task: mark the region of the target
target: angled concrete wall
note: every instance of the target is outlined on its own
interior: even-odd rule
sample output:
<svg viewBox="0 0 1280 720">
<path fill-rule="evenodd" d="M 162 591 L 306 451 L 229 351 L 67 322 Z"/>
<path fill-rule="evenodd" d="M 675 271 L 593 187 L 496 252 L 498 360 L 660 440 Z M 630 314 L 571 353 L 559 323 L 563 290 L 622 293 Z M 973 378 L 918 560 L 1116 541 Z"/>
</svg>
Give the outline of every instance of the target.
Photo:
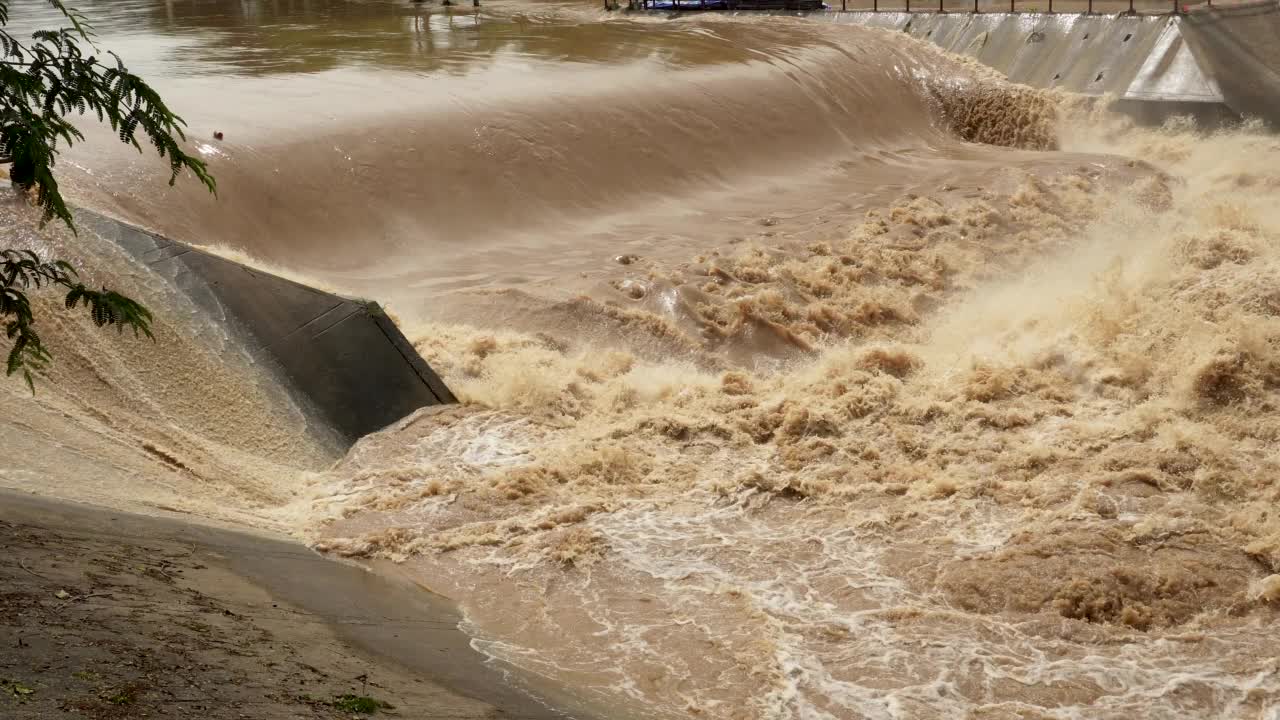
<svg viewBox="0 0 1280 720">
<path fill-rule="evenodd" d="M 1179 14 L 1153 15 L 1062 13 L 846 11 L 797 12 L 791 11 L 756 12 L 735 11 L 728 14 L 763 14 L 805 17 L 814 21 L 867 26 L 900 31 L 954 53 L 968 55 L 1008 76 L 1012 81 L 1036 87 L 1063 89 L 1084 95 L 1116 97 L 1117 108 L 1147 122 L 1159 122 L 1175 115 L 1189 115 L 1209 124 L 1249 117 L 1265 120 L 1273 129 L 1280 129 L 1280 0 L 1249 0 L 1221 5 L 1198 4 Z"/>
<path fill-rule="evenodd" d="M 1092 96 L 1110 95 L 1118 100 L 1122 109 L 1148 121 L 1158 121 L 1176 113 L 1217 120 L 1235 116 L 1214 75 L 1208 73 L 1183 36 L 1180 17 L 1161 16 L 1024 13 L 975 13 L 834 12 L 810 16 L 836 23 L 856 24 L 901 31 L 954 53 L 970 56 L 1006 75 L 1012 81 L 1036 87 L 1057 88 Z"/>
<path fill-rule="evenodd" d="M 1266 120 L 1273 128 L 1280 128 L 1280 2 L 1271 1 L 1192 7 L 1182 20 L 1183 32 L 1193 52 L 1208 72 L 1217 79 L 1230 106 L 1241 114 Z"/>
<path fill-rule="evenodd" d="M 387 426 L 423 406 L 456 402 L 450 391 L 376 304 L 351 300 L 235 263 L 88 211 L 77 210 L 77 221 L 116 243 L 189 296 L 215 320 L 240 337 L 250 351 L 276 373 L 281 383 L 316 417 L 331 427 L 348 445 L 364 435 Z"/>
</svg>

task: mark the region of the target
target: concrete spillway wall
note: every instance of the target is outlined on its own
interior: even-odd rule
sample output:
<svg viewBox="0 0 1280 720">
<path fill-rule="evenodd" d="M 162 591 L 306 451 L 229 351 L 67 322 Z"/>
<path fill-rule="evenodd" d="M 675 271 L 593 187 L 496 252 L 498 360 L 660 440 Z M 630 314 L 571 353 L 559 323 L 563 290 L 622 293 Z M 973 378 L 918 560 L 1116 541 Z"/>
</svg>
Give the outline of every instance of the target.
<svg viewBox="0 0 1280 720">
<path fill-rule="evenodd" d="M 1216 79 L 1228 104 L 1240 114 L 1264 119 L 1274 128 L 1280 128 L 1280 2 L 1272 1 L 1193 7 L 1180 21 L 1188 44 L 1208 75 Z"/>
<path fill-rule="evenodd" d="M 1180 16 L 1101 15 L 1025 13 L 967 13 L 835 12 L 819 16 L 828 22 L 863 25 L 902 31 L 917 39 L 930 42 L 950 52 L 970 56 L 1007 76 L 1012 81 L 1040 88 L 1057 88 L 1087 95 L 1114 97 L 1122 109 L 1150 122 L 1178 113 L 1204 117 L 1225 117 L 1235 115 L 1214 76 L 1208 73 L 1186 39 Z"/>
<path fill-rule="evenodd" d="M 1058 88 L 1085 95 L 1114 97 L 1120 109 L 1148 122 L 1157 122 L 1174 115 L 1190 115 L 1209 122 L 1252 116 L 1280 129 L 1280 2 L 1269 0 L 1228 5 L 1197 5 L 1180 15 L 1100 15 L 1077 13 L 964 13 L 839 11 L 803 14 L 814 21 L 868 26 L 900 31 L 951 52 L 972 57 L 1020 83 L 1040 88 Z"/>
<path fill-rule="evenodd" d="M 376 303 L 353 300 L 284 279 L 81 209 L 76 221 L 110 239 L 189 297 L 210 317 L 238 337 L 303 407 L 323 422 L 347 445 L 364 435 L 387 426 L 423 406 L 456 402 L 454 396 Z"/>
</svg>

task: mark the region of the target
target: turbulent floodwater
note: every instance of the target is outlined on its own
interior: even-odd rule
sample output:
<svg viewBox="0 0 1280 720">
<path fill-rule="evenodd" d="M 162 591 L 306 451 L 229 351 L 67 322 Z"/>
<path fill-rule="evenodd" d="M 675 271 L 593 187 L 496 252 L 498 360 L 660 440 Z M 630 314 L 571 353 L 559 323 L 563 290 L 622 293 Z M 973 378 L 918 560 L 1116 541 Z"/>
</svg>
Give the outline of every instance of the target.
<svg viewBox="0 0 1280 720">
<path fill-rule="evenodd" d="M 157 346 L 140 346 L 69 319 L 46 321 L 58 363 L 34 400 L 13 382 L 1 433 L 10 447 L 41 448 L 40 461 L 0 468 L 0 482 L 58 495 L 179 512 L 298 534 L 329 553 L 386 563 L 460 602 L 479 648 L 618 718 L 1274 718 L 1280 699 L 1278 464 L 1280 381 L 1280 140 L 1250 126 L 1208 135 L 1184 123 L 1142 130 L 1076 100 L 1007 85 L 982 69 L 891 33 L 778 18 L 620 19 L 565 5 L 495 5 L 481 13 L 378 2 L 164 3 L 139 0 L 86 7 L 105 14 L 99 30 L 185 113 L 222 186 L 216 202 L 190 186 L 158 191 L 159 169 L 99 142 L 64 159 L 77 199 L 135 222 L 322 284 L 389 302 L 418 348 L 466 403 L 416 414 L 336 456 L 324 432 L 270 388 L 251 356 L 142 270 L 90 238 L 32 229 L 29 212 L 11 206 L 6 241 L 70 255 L 162 311 Z"/>
</svg>

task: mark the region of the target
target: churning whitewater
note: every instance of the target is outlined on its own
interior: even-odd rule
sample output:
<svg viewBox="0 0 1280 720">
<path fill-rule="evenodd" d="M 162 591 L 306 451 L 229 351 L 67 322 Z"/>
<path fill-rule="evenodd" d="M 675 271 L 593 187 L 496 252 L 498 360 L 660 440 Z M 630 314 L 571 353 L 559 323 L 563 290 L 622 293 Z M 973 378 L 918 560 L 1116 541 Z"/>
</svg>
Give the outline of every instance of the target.
<svg viewBox="0 0 1280 720">
<path fill-rule="evenodd" d="M 2 436 L 14 448 L 50 442 L 89 479 L 47 482 L 51 467 L 0 468 L 6 484 L 124 506 L 142 506 L 294 533 L 324 552 L 397 567 L 462 606 L 476 646 L 499 662 L 562 685 L 611 718 L 1270 718 L 1280 700 L 1280 637 L 1272 631 L 1280 601 L 1280 209 L 1280 139 L 1250 125 L 1208 134 L 1182 122 L 1145 130 L 1077 98 L 1010 85 L 986 70 L 895 33 L 776 17 L 625 21 L 554 6 L 533 14 L 501 7 L 451 27 L 427 24 L 439 70 L 343 68 L 300 78 L 301 120 L 282 134 L 276 108 L 258 109 L 255 134 L 208 155 L 225 191 L 215 204 L 189 188 L 145 195 L 148 172 L 114 157 L 79 157 L 78 199 L 129 220 L 342 290 L 388 302 L 421 353 L 465 402 L 422 411 L 360 441 L 343 457 L 286 397 L 275 397 L 254 361 L 117 252 L 93 271 L 160 308 L 157 347 L 137 348 L 64 317 L 45 330 L 57 377 L 32 400 L 13 382 Z M 67 253 L 82 246 L 13 207 L 5 241 Z M 388 86 L 415 90 L 398 109 L 360 104 Z M 170 77 L 166 91 L 197 103 L 204 77 Z M 226 92 L 250 98 L 275 76 L 246 74 Z M 89 473 L 90 456 L 111 469 Z"/>
<path fill-rule="evenodd" d="M 756 242 L 653 275 L 725 299 L 729 323 L 757 323 L 813 347 L 812 356 L 774 371 L 713 370 L 573 346 L 548 335 L 427 327 L 418 347 L 472 404 L 455 410 L 429 411 L 362 441 L 332 473 L 334 523 L 323 530 L 317 547 L 357 557 L 391 557 L 466 606 L 484 649 L 508 662 L 598 693 L 598 701 L 646 717 L 1262 717 L 1278 696 L 1273 603 L 1280 598 L 1280 535 L 1275 514 L 1277 341 L 1275 213 L 1266 203 L 1280 144 L 1247 130 L 1208 138 L 1183 130 L 1105 132 L 1068 142 L 1154 159 L 1163 170 L 1084 166 L 1046 179 L 1015 169 L 979 187 L 943 187 L 874 209 L 848 237 L 781 258 Z"/>
</svg>

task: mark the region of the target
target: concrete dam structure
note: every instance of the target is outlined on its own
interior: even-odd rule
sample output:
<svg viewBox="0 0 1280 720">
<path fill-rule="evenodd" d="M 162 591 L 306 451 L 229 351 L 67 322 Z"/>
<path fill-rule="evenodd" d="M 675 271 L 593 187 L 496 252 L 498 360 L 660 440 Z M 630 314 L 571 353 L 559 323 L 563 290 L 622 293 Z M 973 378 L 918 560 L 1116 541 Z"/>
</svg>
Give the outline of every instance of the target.
<svg viewBox="0 0 1280 720">
<path fill-rule="evenodd" d="M 1209 124 L 1248 118 L 1264 119 L 1271 127 L 1280 127 L 1280 3 L 1271 1 L 1220 6 L 1196 5 L 1184 13 L 1161 15 L 1061 13 L 972 13 L 839 11 L 808 14 L 813 20 L 898 30 L 948 51 L 973 58 L 1006 75 L 1012 81 L 1039 88 L 1057 88 L 1086 95 L 1114 97 L 1117 109 L 1147 123 L 1158 123 L 1174 115 L 1188 115 Z"/>
<path fill-rule="evenodd" d="M 293 398 L 331 429 L 345 447 L 424 406 L 457 402 L 454 396 L 376 303 L 346 298 L 266 273 L 85 210 L 77 210 L 78 222 L 111 240 L 187 295 L 217 323 L 239 336 L 259 361 L 268 367 Z"/>
<path fill-rule="evenodd" d="M 1227 105 L 1240 114 L 1265 119 L 1274 129 L 1280 125 L 1280 2 L 1268 1 L 1227 5 L 1201 5 L 1193 7 L 1180 21 L 1187 43 L 1208 76 L 1215 79 Z"/>
</svg>

